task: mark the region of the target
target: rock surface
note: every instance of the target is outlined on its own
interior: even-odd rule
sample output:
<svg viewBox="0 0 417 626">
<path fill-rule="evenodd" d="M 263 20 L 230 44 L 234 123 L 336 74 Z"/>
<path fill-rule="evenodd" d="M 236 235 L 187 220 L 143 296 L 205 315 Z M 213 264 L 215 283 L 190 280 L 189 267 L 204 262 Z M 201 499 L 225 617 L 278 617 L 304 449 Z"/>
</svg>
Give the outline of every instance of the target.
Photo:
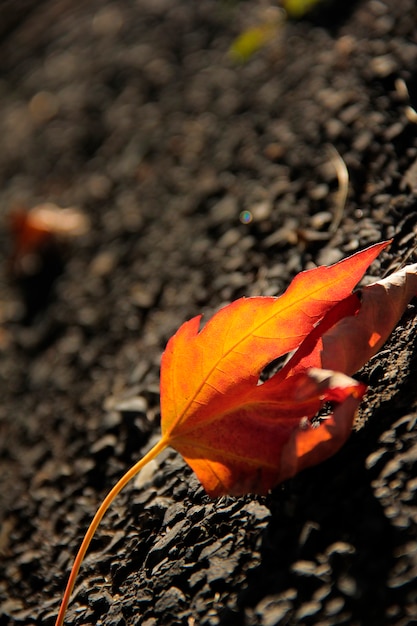
<svg viewBox="0 0 417 626">
<path fill-rule="evenodd" d="M 267 46 L 239 65 L 227 53 L 239 33 L 277 15 L 276 2 L 129 0 L 28 0 L 2 3 L 0 37 L 0 244 L 5 253 L 0 264 L 0 450 L 0 624 L 53 625 L 73 556 L 99 502 L 122 473 L 148 449 L 159 430 L 159 358 L 168 338 L 187 318 L 202 312 L 207 319 L 218 307 L 242 295 L 279 294 L 298 271 L 319 264 L 329 264 L 375 241 L 394 237 L 393 245 L 373 264 L 369 275 L 378 277 L 413 256 L 417 226 L 417 89 L 417 15 L 414 0 L 353 1 L 319 8 L 310 19 L 283 23 Z M 416 305 L 412 303 L 386 346 L 358 375 L 371 386 L 351 438 L 337 456 L 276 488 L 268 497 L 210 500 L 175 452 L 167 452 L 117 498 L 94 540 L 80 574 L 66 621 L 70 625 L 226 625 L 265 626 L 297 624 L 371 626 L 412 624 L 417 614 L 417 393 Z M 90 230 L 28 268 L 11 273 L 10 210 L 44 202 L 78 207 L 89 217 Z M 340 158 L 350 172 L 347 202 L 341 202 Z M 48 273 L 48 263 L 63 262 L 58 276 Z"/>
</svg>

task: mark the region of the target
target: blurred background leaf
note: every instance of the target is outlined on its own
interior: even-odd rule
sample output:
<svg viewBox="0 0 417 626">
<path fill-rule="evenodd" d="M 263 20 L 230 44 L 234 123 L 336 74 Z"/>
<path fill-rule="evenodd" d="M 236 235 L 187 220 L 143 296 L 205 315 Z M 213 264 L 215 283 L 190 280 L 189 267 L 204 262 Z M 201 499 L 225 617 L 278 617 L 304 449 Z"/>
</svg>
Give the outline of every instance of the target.
<svg viewBox="0 0 417 626">
<path fill-rule="evenodd" d="M 289 17 L 294 18 L 301 18 L 307 13 L 318 5 L 318 4 L 323 3 L 323 0 L 283 0 L 283 7 Z"/>
<path fill-rule="evenodd" d="M 275 37 L 278 31 L 282 26 L 283 23 L 281 19 L 268 22 L 266 22 L 250 28 L 241 33 L 233 42 L 230 48 L 230 54 L 233 60 L 240 62 L 246 62 L 259 50 Z"/>
</svg>

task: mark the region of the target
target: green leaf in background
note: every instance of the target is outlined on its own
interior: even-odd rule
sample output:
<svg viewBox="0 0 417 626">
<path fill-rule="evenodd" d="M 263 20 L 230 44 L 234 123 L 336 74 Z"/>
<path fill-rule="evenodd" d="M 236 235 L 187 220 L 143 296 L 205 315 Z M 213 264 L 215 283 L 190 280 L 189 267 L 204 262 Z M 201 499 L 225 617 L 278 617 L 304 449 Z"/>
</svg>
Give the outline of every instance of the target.
<svg viewBox="0 0 417 626">
<path fill-rule="evenodd" d="M 302 17 L 311 10 L 317 5 L 323 2 L 323 0 L 283 0 L 283 7 L 290 18 L 300 18 Z"/>
<path fill-rule="evenodd" d="M 243 63 L 247 61 L 259 50 L 275 37 L 278 30 L 282 23 L 281 21 L 273 21 L 255 26 L 243 32 L 235 39 L 230 48 L 230 55 L 234 61 L 243 62 Z"/>
</svg>

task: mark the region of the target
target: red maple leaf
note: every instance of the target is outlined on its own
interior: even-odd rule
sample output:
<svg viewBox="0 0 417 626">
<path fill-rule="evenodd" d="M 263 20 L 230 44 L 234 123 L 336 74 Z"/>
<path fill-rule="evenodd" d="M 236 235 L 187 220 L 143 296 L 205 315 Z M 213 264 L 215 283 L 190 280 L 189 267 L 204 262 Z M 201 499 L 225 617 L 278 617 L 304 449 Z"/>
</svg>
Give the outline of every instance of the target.
<svg viewBox="0 0 417 626">
<path fill-rule="evenodd" d="M 385 279 L 351 293 L 369 265 L 390 242 L 384 242 L 370 247 L 329 267 L 320 267 L 298 274 L 283 296 L 243 298 L 223 308 L 200 330 L 201 315 L 184 323 L 168 343 L 161 362 L 161 440 L 121 478 L 101 504 L 86 534 L 73 565 L 56 624 L 61 626 L 78 571 L 90 542 L 104 514 L 117 494 L 142 467 L 168 446 L 175 448 L 195 472 L 206 491 L 213 496 L 224 494 L 264 493 L 280 482 L 334 454 L 349 437 L 356 410 L 367 387 L 350 377 L 379 350 L 399 320 L 408 303 L 417 292 L 417 264 L 408 266 Z M 294 351 L 285 366 L 265 382 L 260 382 L 260 376 L 266 366 L 277 358 Z M 331 403 L 334 411 L 321 420 L 313 420 L 325 403 Z"/>
</svg>

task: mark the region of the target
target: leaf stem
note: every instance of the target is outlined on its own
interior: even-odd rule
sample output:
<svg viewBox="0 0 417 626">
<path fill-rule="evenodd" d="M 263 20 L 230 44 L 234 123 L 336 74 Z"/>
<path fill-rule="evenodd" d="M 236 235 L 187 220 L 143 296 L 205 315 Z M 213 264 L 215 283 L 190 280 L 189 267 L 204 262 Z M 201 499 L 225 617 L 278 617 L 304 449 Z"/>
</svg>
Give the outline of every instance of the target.
<svg viewBox="0 0 417 626">
<path fill-rule="evenodd" d="M 132 478 L 148 463 L 152 460 L 168 446 L 168 442 L 166 437 L 162 437 L 142 458 L 123 475 L 107 495 L 100 505 L 84 537 L 73 564 L 59 611 L 55 626 L 62 626 L 64 622 L 66 612 L 79 570 L 92 539 L 104 515 L 115 498 Z"/>
</svg>

